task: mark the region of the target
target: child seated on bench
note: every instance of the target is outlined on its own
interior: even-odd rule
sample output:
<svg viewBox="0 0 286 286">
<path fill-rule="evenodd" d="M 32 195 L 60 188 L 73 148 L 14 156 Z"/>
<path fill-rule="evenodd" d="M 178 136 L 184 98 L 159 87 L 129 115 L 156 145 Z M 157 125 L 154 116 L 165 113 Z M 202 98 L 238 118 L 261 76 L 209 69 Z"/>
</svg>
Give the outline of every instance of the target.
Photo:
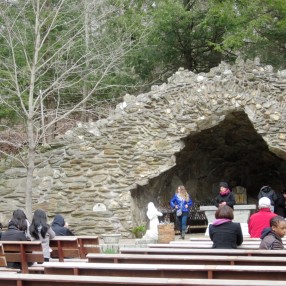
<svg viewBox="0 0 286 286">
<path fill-rule="evenodd" d="M 284 218 L 280 216 L 274 216 L 270 221 L 270 228 L 265 228 L 262 232 L 261 241 L 259 249 L 277 250 L 284 249 L 285 249 L 282 241 L 282 237 L 284 237 L 286 233 L 286 222 Z"/>
</svg>

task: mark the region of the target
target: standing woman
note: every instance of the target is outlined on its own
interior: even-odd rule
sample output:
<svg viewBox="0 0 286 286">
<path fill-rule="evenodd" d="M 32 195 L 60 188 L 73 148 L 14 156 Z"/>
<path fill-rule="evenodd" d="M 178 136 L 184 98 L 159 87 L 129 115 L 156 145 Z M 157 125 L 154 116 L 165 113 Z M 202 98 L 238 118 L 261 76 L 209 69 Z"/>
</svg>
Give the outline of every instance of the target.
<svg viewBox="0 0 286 286">
<path fill-rule="evenodd" d="M 54 238 L 55 237 L 55 233 L 47 223 L 47 218 L 46 214 L 43 210 L 39 209 L 37 209 L 34 213 L 31 225 L 30 226 L 30 233 L 32 240 L 39 240 L 41 241 L 44 255 L 44 259 L 45 261 L 49 261 L 50 257 L 50 250 L 49 243 L 50 239 Z"/>
<path fill-rule="evenodd" d="M 192 207 L 192 201 L 184 186 L 179 186 L 176 193 L 173 197 L 170 202 L 171 207 L 175 209 L 176 211 L 176 217 L 178 218 L 180 229 L 181 234 L 181 238 L 184 239 L 187 225 L 187 220 L 190 210 L 191 205 Z"/>
<path fill-rule="evenodd" d="M 233 194 L 230 190 L 228 184 L 225 182 L 220 182 L 219 186 L 220 188 L 219 193 L 216 197 L 215 199 L 215 203 L 216 207 L 224 206 L 226 205 L 232 208 L 233 210 L 233 208 L 236 203 L 235 198 Z"/>
</svg>

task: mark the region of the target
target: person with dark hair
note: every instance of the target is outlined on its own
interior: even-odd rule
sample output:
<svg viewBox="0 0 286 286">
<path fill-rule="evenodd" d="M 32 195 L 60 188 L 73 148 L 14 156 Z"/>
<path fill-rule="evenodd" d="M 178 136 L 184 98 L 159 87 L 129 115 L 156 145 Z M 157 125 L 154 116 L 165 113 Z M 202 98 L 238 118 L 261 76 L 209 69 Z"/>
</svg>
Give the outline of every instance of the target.
<svg viewBox="0 0 286 286">
<path fill-rule="evenodd" d="M 3 241 L 27 241 L 27 238 L 23 229 L 22 230 L 18 229 L 20 228 L 19 223 L 16 219 L 12 218 L 9 222 L 8 224 L 8 228 L 6 231 L 2 232 L 1 239 Z M 17 262 L 7 262 L 7 267 L 17 269 L 21 269 L 21 263 Z"/>
<path fill-rule="evenodd" d="M 261 242 L 259 248 L 259 249 L 276 250 L 285 249 L 282 240 L 286 233 L 286 222 L 284 218 L 280 216 L 274 216 L 270 221 L 270 228 L 265 228 L 262 232 L 261 238 Z"/>
<path fill-rule="evenodd" d="M 34 213 L 31 225 L 30 226 L 30 233 L 32 240 L 40 240 L 42 244 L 44 256 L 44 261 L 49 261 L 50 257 L 50 250 L 49 243 L 50 239 L 54 238 L 55 237 L 55 233 L 47 222 L 47 217 L 46 213 L 42 210 L 41 209 L 37 209 Z"/>
<path fill-rule="evenodd" d="M 13 220 L 17 221 L 19 230 L 20 230 L 24 231 L 28 240 L 30 240 L 29 226 L 30 226 L 29 222 L 24 211 L 20 209 L 18 209 L 14 211 L 12 217 Z"/>
<path fill-rule="evenodd" d="M 258 200 L 263 197 L 266 197 L 270 199 L 271 203 L 271 205 L 270 209 L 273 213 L 274 209 L 275 201 L 277 200 L 277 196 L 276 192 L 269 186 L 268 185 L 261 187 L 261 188 L 258 194 Z"/>
<path fill-rule="evenodd" d="M 274 203 L 274 213 L 285 218 L 286 218 L 286 189 L 285 189 L 277 194 L 277 198 L 275 202 Z"/>
<path fill-rule="evenodd" d="M 56 214 L 53 221 L 51 225 L 51 227 L 57 236 L 74 236 L 73 232 L 68 228 L 68 224 L 66 223 L 64 218 L 62 215 L 58 214 Z"/>
<path fill-rule="evenodd" d="M 213 243 L 212 249 L 213 248 L 228 249 L 237 248 L 237 246 L 241 245 L 243 241 L 243 236 L 241 227 L 240 223 L 236 223 L 232 222 L 233 218 L 234 218 L 233 213 L 233 209 L 227 205 L 223 205 L 218 208 L 215 213 L 215 217 L 216 219 L 213 223 L 209 225 L 209 235 Z"/>
<path fill-rule="evenodd" d="M 219 185 L 220 188 L 219 193 L 216 197 L 215 200 L 215 206 L 217 207 L 226 205 L 232 208 L 233 208 L 236 203 L 235 198 L 233 194 L 230 190 L 228 184 L 225 182 L 220 182 Z"/>
</svg>

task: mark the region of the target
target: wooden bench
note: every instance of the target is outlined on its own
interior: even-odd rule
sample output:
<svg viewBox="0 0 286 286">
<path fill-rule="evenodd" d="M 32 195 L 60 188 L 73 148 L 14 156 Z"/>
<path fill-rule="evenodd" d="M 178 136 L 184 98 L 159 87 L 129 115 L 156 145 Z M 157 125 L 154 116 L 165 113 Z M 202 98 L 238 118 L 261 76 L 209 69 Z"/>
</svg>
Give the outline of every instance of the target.
<svg viewBox="0 0 286 286">
<path fill-rule="evenodd" d="M 88 286 L 111 286 L 115 285 L 140 286 L 191 286 L 230 286 L 228 285 L 237 286 L 274 286 L 273 281 L 269 280 L 230 280 L 226 279 L 224 280 L 200 279 L 156 278 L 134 277 L 127 277 L 91 276 L 80 276 L 52 275 L 22 274 L 0 273 L 0 285 L 11 286 Z M 275 286 L 285 286 L 285 281 L 275 281 Z"/>
<path fill-rule="evenodd" d="M 6 259 L 3 246 L 4 245 L 0 244 L 0 267 L 6 267 L 7 265 Z"/>
<path fill-rule="evenodd" d="M 132 263 L 159 264 L 185 264 L 189 265 L 202 264 L 217 265 L 215 264 L 226 265 L 257 265 L 255 266 L 263 265 L 284 266 L 286 265 L 286 261 L 285 257 L 275 257 L 253 256 L 213 255 L 154 255 L 150 254 L 146 255 L 144 254 L 97 254 L 91 253 L 87 255 L 88 262 L 95 263 Z"/>
<path fill-rule="evenodd" d="M 240 255 L 247 256 L 272 256 L 276 257 L 280 256 L 285 257 L 285 250 L 270 250 L 248 249 L 215 249 L 209 248 L 211 249 L 193 248 L 156 248 L 146 247 L 142 248 L 136 247 L 123 247 L 118 251 L 125 254 L 143 254 L 174 255 L 174 254 L 179 255 L 231 255 L 242 256 Z"/>
<path fill-rule="evenodd" d="M 44 261 L 44 257 L 42 247 L 42 245 L 40 241 L 1 241 L 2 246 L 3 245 L 5 256 L 7 262 L 17 262 L 21 263 L 22 274 L 23 273 L 28 273 L 28 267 L 30 263 L 43 263 Z"/>
<path fill-rule="evenodd" d="M 87 254 L 90 253 L 100 253 L 100 249 L 99 240 L 98 236 L 77 236 L 79 247 L 80 253 L 80 257 L 83 259 L 85 259 Z"/>
<path fill-rule="evenodd" d="M 231 279 L 254 280 L 258 279 L 273 280 L 282 280 L 286 281 L 286 266 L 254 266 L 248 265 L 244 266 L 230 265 L 227 266 L 223 265 L 186 265 L 164 264 L 129 264 L 107 263 L 90 263 L 68 262 L 63 263 L 57 262 L 44 263 L 44 268 L 45 274 L 81 275 L 102 276 L 149 277 L 178 278 L 207 279 Z"/>
<path fill-rule="evenodd" d="M 185 248 L 183 249 L 190 248 L 197 248 L 202 249 L 200 248 L 212 249 L 213 242 L 182 242 L 181 243 L 177 243 L 159 244 L 161 243 L 155 244 L 148 244 L 147 246 L 151 248 Z M 238 246 L 237 245 L 237 249 L 259 249 L 259 244 L 257 243 L 243 243 L 242 245 Z"/>
<path fill-rule="evenodd" d="M 60 262 L 64 262 L 65 257 L 66 258 L 79 258 L 81 257 L 77 237 L 73 236 L 55 236 L 54 238 L 50 240 L 50 247 L 52 250 L 51 254 L 51 258 L 58 258 Z"/>
<path fill-rule="evenodd" d="M 51 257 L 54 258 L 58 258 L 61 263 L 67 258 L 76 258 L 85 259 L 88 252 L 89 253 L 100 253 L 99 239 L 98 236 L 57 236 L 50 240 L 50 246 L 52 250 Z"/>
</svg>

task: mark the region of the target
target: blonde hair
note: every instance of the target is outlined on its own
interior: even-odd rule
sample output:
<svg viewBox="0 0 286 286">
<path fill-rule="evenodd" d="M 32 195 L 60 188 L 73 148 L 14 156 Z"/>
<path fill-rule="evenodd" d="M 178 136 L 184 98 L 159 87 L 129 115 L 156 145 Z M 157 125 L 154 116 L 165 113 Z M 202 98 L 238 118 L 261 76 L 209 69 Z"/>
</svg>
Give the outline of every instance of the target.
<svg viewBox="0 0 286 286">
<path fill-rule="evenodd" d="M 188 193 L 187 192 L 187 191 L 183 185 L 179 186 L 178 187 L 178 192 L 183 199 L 188 202 L 190 198 Z"/>
</svg>

